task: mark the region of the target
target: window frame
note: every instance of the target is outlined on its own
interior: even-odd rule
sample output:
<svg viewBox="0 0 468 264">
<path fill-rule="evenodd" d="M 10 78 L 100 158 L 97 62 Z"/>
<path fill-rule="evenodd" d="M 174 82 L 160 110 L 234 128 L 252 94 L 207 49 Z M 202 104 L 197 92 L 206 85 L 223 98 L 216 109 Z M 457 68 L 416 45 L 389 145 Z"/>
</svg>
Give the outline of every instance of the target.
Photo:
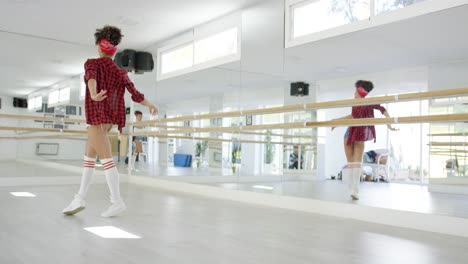
<svg viewBox="0 0 468 264">
<path fill-rule="evenodd" d="M 293 14 L 294 8 L 303 3 L 306 4 L 321 0 L 285 0 L 285 47 L 289 48 L 337 36 L 362 30 L 395 22 L 427 14 L 452 8 L 468 4 L 468 0 L 454 0 L 450 1 L 442 0 L 426 1 L 410 5 L 402 8 L 376 15 L 375 12 L 375 0 L 370 0 L 370 16 L 369 20 L 363 20 L 332 28 L 323 31 L 312 33 L 295 38 L 293 37 L 294 21 L 294 16 Z"/>
<path fill-rule="evenodd" d="M 190 40 L 179 41 L 173 44 L 158 48 L 157 53 L 157 81 L 159 81 L 189 73 L 198 71 L 214 67 L 228 63 L 241 60 L 241 45 L 242 37 L 241 22 L 240 20 L 234 25 L 226 26 L 221 29 L 215 32 L 211 32 L 208 34 L 200 34 L 196 36 L 193 33 Z M 220 57 L 213 59 L 200 63 L 195 63 L 195 53 L 196 55 L 195 43 L 197 42 L 230 30 L 235 28 L 237 29 L 237 46 L 236 53 Z M 186 46 L 188 45 L 192 45 L 193 52 L 192 55 L 192 66 L 187 68 L 170 72 L 163 74 L 161 70 L 162 70 L 162 56 L 163 54 L 182 47 Z"/>
</svg>

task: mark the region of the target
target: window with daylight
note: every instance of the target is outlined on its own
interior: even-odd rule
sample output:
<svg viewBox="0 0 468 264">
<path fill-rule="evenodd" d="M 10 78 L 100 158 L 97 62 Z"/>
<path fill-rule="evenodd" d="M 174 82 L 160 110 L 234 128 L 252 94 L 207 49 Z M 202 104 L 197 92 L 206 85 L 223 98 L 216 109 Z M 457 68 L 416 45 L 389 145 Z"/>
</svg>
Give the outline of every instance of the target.
<svg viewBox="0 0 468 264">
<path fill-rule="evenodd" d="M 69 87 L 65 87 L 57 90 L 51 91 L 49 94 L 48 101 L 48 105 L 51 106 L 63 103 L 68 103 L 70 100 L 70 89 Z"/>
<path fill-rule="evenodd" d="M 86 94 L 86 85 L 84 81 L 79 82 L 81 83 L 80 90 L 80 99 L 84 100 L 83 99 L 85 98 Z M 85 79 L 84 78 L 84 75 L 82 75 L 80 79 L 81 80 Z"/>
<path fill-rule="evenodd" d="M 234 54 L 237 52 L 238 37 L 238 33 L 237 28 L 233 28 L 217 34 L 195 42 L 195 47 L 194 45 L 195 53 L 195 64 L 203 63 L 212 60 Z"/>
<path fill-rule="evenodd" d="M 240 47 L 239 43 L 240 39 L 239 25 L 211 35 L 203 35 L 203 37 L 192 37 L 192 39 L 174 48 L 166 47 L 162 48 L 158 51 L 159 65 L 158 80 L 159 80 L 220 65 L 226 63 L 238 60 L 240 59 Z"/>
<path fill-rule="evenodd" d="M 375 14 L 378 15 L 388 12 L 403 8 L 408 6 L 422 2 L 426 1 L 428 0 L 375 0 Z"/>
<path fill-rule="evenodd" d="M 43 100 L 42 96 L 37 96 L 28 99 L 28 110 L 32 110 L 41 109 L 42 107 L 42 100 Z"/>
<path fill-rule="evenodd" d="M 68 87 L 66 88 L 60 89 L 59 92 L 59 103 L 68 103 L 70 100 L 70 88 Z"/>
<path fill-rule="evenodd" d="M 468 4 L 468 0 L 446 1 L 448 0 L 341 0 L 286 0 L 285 17 L 285 44 L 286 48 L 292 47 L 319 40 L 332 37 L 403 20 Z"/>
<path fill-rule="evenodd" d="M 51 105 L 57 104 L 59 101 L 59 90 L 54 90 L 49 93 L 48 99 L 48 103 L 49 107 Z"/>
<path fill-rule="evenodd" d="M 333 28 L 351 23 L 362 20 L 369 19 L 370 15 L 370 0 L 357 0 L 353 1 L 341 0 L 318 0 L 314 1 L 308 1 L 294 5 L 292 8 L 293 22 L 293 38 L 299 37 Z"/>
<path fill-rule="evenodd" d="M 180 70 L 188 68 L 193 66 L 193 43 L 185 46 L 174 49 L 167 52 L 162 53 L 161 58 L 161 73 L 162 75 Z"/>
</svg>

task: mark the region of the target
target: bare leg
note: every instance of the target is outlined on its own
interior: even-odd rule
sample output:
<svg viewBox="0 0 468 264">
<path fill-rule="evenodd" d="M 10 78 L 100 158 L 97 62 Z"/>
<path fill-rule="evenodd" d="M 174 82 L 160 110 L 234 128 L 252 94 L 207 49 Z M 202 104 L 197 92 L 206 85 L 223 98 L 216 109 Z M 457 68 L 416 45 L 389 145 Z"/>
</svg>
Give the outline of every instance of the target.
<svg viewBox="0 0 468 264">
<path fill-rule="evenodd" d="M 112 158 L 111 147 L 108 135 L 108 131 L 112 128 L 112 124 L 102 124 L 100 125 L 93 125 L 88 128 L 88 144 L 97 154 L 101 160 L 106 159 Z"/>
<path fill-rule="evenodd" d="M 353 161 L 354 144 L 347 144 L 347 139 L 344 139 L 344 147 L 346 158 L 348 163 Z"/>
</svg>

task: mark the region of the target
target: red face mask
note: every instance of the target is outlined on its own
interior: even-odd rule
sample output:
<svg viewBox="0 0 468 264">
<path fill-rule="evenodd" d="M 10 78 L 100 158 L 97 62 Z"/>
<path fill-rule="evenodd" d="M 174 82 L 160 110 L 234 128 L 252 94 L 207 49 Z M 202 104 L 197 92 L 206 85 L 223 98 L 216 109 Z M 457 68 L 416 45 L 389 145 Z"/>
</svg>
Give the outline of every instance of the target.
<svg viewBox="0 0 468 264">
<path fill-rule="evenodd" d="M 368 92 L 362 87 L 358 87 L 357 90 L 358 94 L 363 98 L 367 96 L 368 94 Z"/>
<path fill-rule="evenodd" d="M 109 55 L 114 55 L 116 53 L 117 49 L 117 47 L 109 42 L 107 39 L 101 39 L 98 44 L 102 52 Z"/>
</svg>

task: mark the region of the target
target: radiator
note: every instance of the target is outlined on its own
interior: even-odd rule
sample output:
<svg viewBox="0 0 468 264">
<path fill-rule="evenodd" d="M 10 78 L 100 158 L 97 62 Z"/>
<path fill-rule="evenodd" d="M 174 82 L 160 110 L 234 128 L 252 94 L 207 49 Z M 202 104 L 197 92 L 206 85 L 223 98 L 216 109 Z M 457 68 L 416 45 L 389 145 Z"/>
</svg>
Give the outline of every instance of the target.
<svg viewBox="0 0 468 264">
<path fill-rule="evenodd" d="M 59 149 L 59 144 L 57 143 L 37 143 L 36 146 L 36 155 L 58 155 Z"/>
</svg>

